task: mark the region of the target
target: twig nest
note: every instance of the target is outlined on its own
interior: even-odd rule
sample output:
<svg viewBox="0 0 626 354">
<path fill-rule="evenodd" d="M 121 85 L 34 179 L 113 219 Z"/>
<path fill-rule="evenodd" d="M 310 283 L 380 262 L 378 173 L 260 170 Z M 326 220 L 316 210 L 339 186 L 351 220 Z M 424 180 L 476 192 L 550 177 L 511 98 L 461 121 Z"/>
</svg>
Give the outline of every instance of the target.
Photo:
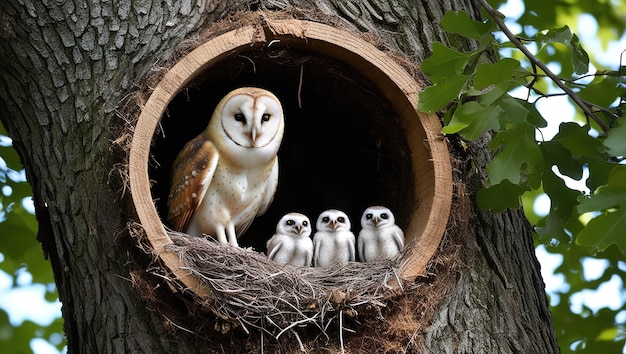
<svg viewBox="0 0 626 354">
<path fill-rule="evenodd" d="M 342 310 L 348 314 L 356 314 L 355 307 L 365 304 L 383 308 L 385 297 L 396 293 L 402 284 L 424 274 L 427 264 L 439 245 L 447 224 L 452 196 L 452 179 L 450 159 L 438 117 L 418 112 L 416 108 L 421 85 L 398 62 L 368 42 L 346 31 L 320 23 L 292 19 L 276 20 L 265 18 L 211 38 L 180 58 L 162 77 L 142 109 L 136 125 L 130 150 L 129 172 L 131 193 L 138 220 L 155 255 L 186 290 L 190 291 L 214 310 L 221 317 L 230 319 L 245 328 L 273 323 L 280 333 L 293 325 L 331 318 L 314 313 Z M 302 269 L 275 264 L 258 252 L 216 244 L 210 241 L 169 232 L 158 214 L 163 213 L 155 199 L 162 199 L 157 188 L 168 188 L 169 170 L 152 188 L 149 164 L 151 156 L 158 155 L 152 148 L 157 128 L 163 123 L 166 138 L 169 133 L 164 113 L 173 114 L 170 106 L 178 94 L 192 86 L 211 86 L 211 93 L 225 92 L 240 84 L 237 78 L 243 70 L 241 65 L 248 65 L 252 77 L 284 99 L 292 101 L 290 112 L 286 107 L 285 138 L 283 142 L 278 192 L 273 205 L 281 206 L 294 196 L 280 196 L 281 188 L 289 193 L 290 180 L 299 179 L 295 164 L 304 154 L 314 160 L 314 150 L 327 142 L 322 126 L 332 130 L 331 121 L 341 126 L 335 134 L 348 142 L 333 148 L 339 154 L 352 146 L 340 172 L 350 173 L 359 166 L 370 166 L 343 180 L 350 188 L 369 181 L 363 188 L 379 192 L 368 195 L 357 190 L 352 193 L 363 198 L 357 204 L 347 200 L 344 210 L 352 208 L 352 215 L 360 215 L 367 205 L 385 204 L 391 207 L 404 231 L 407 247 L 396 260 L 370 263 L 350 263 L 327 267 Z M 205 128 L 213 108 L 204 102 L 207 117 L 177 117 L 175 126 Z M 343 111 L 322 113 L 325 103 Z M 179 147 L 198 132 L 193 130 L 178 142 Z M 323 205 L 327 200 L 313 201 L 309 203 L 326 209 L 335 205 Z M 316 186 L 300 185 L 301 189 L 311 188 L 310 196 L 317 195 Z M 168 142 L 167 153 L 175 155 L 178 151 Z M 362 132 L 356 139 L 350 136 L 353 130 Z M 271 214 L 268 222 L 274 225 L 278 219 Z M 282 308 L 281 300 L 288 298 L 289 306 Z M 272 233 L 268 232 L 259 237 L 264 242 Z M 347 115 L 352 120 L 343 121 L 338 117 Z M 311 135 L 320 139 L 312 142 L 306 136 Z M 307 165 L 317 166 L 315 161 L 304 161 Z M 290 80 L 294 83 L 289 88 L 283 83 Z M 339 194 L 333 189 L 328 196 Z M 313 110 L 315 117 L 306 116 Z"/>
</svg>

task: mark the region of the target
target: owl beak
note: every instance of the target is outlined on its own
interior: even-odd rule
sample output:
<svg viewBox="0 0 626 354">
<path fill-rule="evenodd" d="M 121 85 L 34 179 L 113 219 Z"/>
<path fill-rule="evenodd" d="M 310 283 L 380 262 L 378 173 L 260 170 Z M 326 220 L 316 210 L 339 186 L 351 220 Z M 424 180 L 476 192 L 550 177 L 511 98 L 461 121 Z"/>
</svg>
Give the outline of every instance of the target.
<svg viewBox="0 0 626 354">
<path fill-rule="evenodd" d="M 372 220 L 375 226 L 376 227 L 377 227 L 380 220 L 378 217 L 374 217 Z"/>
<path fill-rule="evenodd" d="M 334 220 L 332 221 L 331 222 L 331 226 L 334 231 L 337 228 L 338 224 L 339 223 L 335 220 Z"/>
<path fill-rule="evenodd" d="M 256 147 L 256 139 L 261 135 L 260 131 L 261 131 L 260 127 L 255 124 L 253 124 L 248 134 L 251 142 L 250 147 Z"/>
<path fill-rule="evenodd" d="M 302 225 L 297 225 L 296 228 L 298 234 L 301 234 L 302 232 Z"/>
<path fill-rule="evenodd" d="M 256 139 L 257 133 L 257 128 L 255 124 L 252 128 L 251 133 L 251 140 L 254 146 L 254 144 Z"/>
</svg>

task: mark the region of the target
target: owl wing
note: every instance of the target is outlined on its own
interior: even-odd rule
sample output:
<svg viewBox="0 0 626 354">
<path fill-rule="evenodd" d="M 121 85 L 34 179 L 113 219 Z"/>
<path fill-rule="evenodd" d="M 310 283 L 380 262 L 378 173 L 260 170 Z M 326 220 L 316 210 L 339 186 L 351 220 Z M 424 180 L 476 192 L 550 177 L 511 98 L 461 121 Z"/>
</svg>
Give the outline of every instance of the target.
<svg viewBox="0 0 626 354">
<path fill-rule="evenodd" d="M 261 216 L 266 212 L 270 205 L 274 197 L 275 193 L 277 189 L 278 181 L 278 174 L 279 170 L 278 165 L 278 158 L 275 158 L 272 167 L 272 169 L 268 178 L 264 196 L 262 204 L 257 212 L 257 216 Z"/>
<path fill-rule="evenodd" d="M 355 244 L 355 237 L 353 233 L 351 233 L 351 237 L 348 238 L 349 252 L 349 261 L 355 261 L 355 249 L 356 251 Z"/>
<path fill-rule="evenodd" d="M 398 248 L 398 250 L 402 250 L 404 247 L 404 234 L 402 230 L 398 227 L 392 232 L 394 242 L 395 242 Z"/>
<path fill-rule="evenodd" d="M 278 159 L 275 159 L 269 176 L 267 180 L 266 188 L 263 195 L 263 199 L 255 216 L 256 217 L 263 215 L 269 207 L 272 201 L 277 188 L 278 163 Z M 236 226 L 237 235 L 241 235 L 244 234 L 254 221 L 254 218 L 250 218 L 241 224 Z"/>
<path fill-rule="evenodd" d="M 273 261 L 275 256 L 278 251 L 279 251 L 281 247 L 281 243 L 279 242 L 278 237 L 274 236 L 267 242 L 267 250 L 268 258 Z"/>
<path fill-rule="evenodd" d="M 316 233 L 313 238 L 313 244 L 314 248 L 312 254 L 313 260 L 313 266 L 317 266 L 319 262 L 319 256 L 320 258 L 319 252 L 321 241 L 321 236 Z"/>
<path fill-rule="evenodd" d="M 236 226 L 236 233 L 238 236 L 238 238 L 246 232 L 247 230 L 251 225 L 254 220 L 254 217 L 251 218 L 247 220 L 244 220 L 244 222 Z"/>
<path fill-rule="evenodd" d="M 361 231 L 357 240 L 357 245 L 359 258 L 361 262 L 366 262 L 366 260 L 364 258 L 364 233 L 365 232 Z"/>
<path fill-rule="evenodd" d="M 215 146 L 201 134 L 186 144 L 173 163 L 170 193 L 168 197 L 168 215 L 167 219 L 174 229 L 180 231 L 185 231 L 195 210 L 201 203 L 211 182 L 217 166 L 219 155 Z"/>
<path fill-rule="evenodd" d="M 311 247 L 306 250 L 306 253 L 305 266 L 309 266 L 309 268 L 312 264 L 313 252 L 313 248 L 311 244 Z"/>
</svg>

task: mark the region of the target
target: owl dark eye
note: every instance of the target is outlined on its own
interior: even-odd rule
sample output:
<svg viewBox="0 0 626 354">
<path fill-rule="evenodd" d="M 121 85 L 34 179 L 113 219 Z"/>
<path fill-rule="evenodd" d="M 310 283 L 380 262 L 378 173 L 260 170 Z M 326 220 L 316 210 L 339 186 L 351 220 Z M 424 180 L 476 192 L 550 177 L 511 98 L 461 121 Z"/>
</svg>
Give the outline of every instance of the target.
<svg viewBox="0 0 626 354">
<path fill-rule="evenodd" d="M 245 122 L 245 116 L 241 113 L 236 113 L 234 116 L 235 120 L 239 122 Z"/>
<path fill-rule="evenodd" d="M 367 220 L 371 220 L 373 216 L 371 213 L 367 213 L 369 214 L 366 214 L 366 218 Z"/>
<path fill-rule="evenodd" d="M 388 214 L 386 213 L 382 213 L 381 216 L 382 219 L 388 219 Z"/>
<path fill-rule="evenodd" d="M 323 217 L 322 221 L 325 223 L 328 223 L 330 219 L 328 218 L 330 217 Z"/>
<path fill-rule="evenodd" d="M 344 223 L 345 222 L 345 218 L 343 217 L 338 217 L 338 219 L 337 219 L 340 223 Z"/>
<path fill-rule="evenodd" d="M 286 224 L 289 226 L 293 226 L 295 224 L 294 220 L 290 220 L 292 219 L 288 220 L 287 219 Z"/>
<path fill-rule="evenodd" d="M 308 221 L 304 221 L 302 222 L 303 226 L 308 226 Z"/>
<path fill-rule="evenodd" d="M 266 122 L 269 121 L 270 117 L 270 114 L 266 114 L 268 113 L 262 115 L 262 122 Z"/>
</svg>

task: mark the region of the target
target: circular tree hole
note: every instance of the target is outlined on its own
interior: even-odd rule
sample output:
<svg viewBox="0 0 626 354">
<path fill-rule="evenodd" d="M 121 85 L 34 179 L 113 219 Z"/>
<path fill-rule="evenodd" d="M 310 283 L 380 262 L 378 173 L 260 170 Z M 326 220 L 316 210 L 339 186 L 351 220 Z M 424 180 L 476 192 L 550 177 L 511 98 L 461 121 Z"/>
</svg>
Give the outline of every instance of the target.
<svg viewBox="0 0 626 354">
<path fill-rule="evenodd" d="M 285 133 L 279 153 L 279 184 L 272 205 L 264 215 L 256 219 L 246 233 L 239 240 L 242 247 L 250 246 L 261 252 L 265 251 L 265 243 L 274 233 L 276 224 L 282 215 L 292 211 L 303 212 L 315 224 L 318 214 L 327 209 L 334 208 L 344 210 L 351 219 L 353 232 L 358 235 L 361 214 L 366 207 L 373 205 L 386 205 L 393 211 L 400 227 L 406 228 L 419 200 L 415 201 L 415 181 L 409 147 L 398 116 L 385 96 L 374 83 L 354 68 L 333 58 L 276 43 L 270 46 L 257 46 L 224 59 L 203 71 L 171 100 L 161 120 L 162 134 L 157 135 L 152 151 L 155 163 L 151 164 L 149 173 L 153 182 L 152 193 L 163 222 L 167 214 L 167 199 L 172 162 L 184 144 L 205 129 L 217 103 L 229 91 L 241 86 L 255 86 L 271 90 L 282 101 L 285 117 Z"/>
</svg>

